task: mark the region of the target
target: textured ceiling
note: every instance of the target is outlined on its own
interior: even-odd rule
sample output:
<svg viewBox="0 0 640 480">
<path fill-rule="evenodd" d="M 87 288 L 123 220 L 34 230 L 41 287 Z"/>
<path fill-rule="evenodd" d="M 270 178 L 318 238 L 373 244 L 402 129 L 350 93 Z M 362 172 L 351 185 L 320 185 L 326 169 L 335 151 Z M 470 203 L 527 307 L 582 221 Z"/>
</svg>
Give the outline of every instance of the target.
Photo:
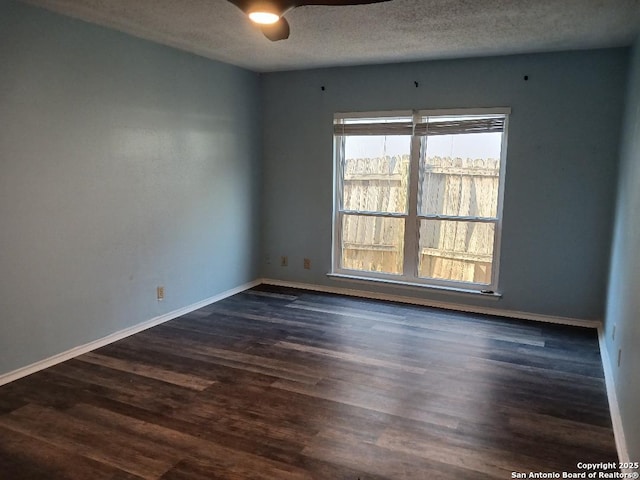
<svg viewBox="0 0 640 480">
<path fill-rule="evenodd" d="M 90 22 L 110 27 L 143 38 L 260 72 L 331 66 L 365 64 L 594 48 L 629 45 L 640 31 L 640 0 L 398 0 L 372 5 L 329 7 L 300 7 L 285 15 L 292 27 L 289 40 L 271 42 L 234 6 L 224 0 L 24 0 L 28 3 Z"/>
</svg>

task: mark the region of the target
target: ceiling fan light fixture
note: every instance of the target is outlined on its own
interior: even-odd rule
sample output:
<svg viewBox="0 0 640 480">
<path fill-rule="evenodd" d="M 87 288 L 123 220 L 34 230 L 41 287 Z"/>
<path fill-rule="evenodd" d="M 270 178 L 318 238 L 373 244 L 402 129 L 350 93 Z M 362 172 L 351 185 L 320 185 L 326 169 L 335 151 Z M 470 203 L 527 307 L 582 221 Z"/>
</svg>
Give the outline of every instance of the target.
<svg viewBox="0 0 640 480">
<path fill-rule="evenodd" d="M 253 11 L 248 14 L 249 17 L 254 23 L 267 25 L 276 23 L 280 18 L 278 14 L 270 12 L 264 11 Z"/>
<path fill-rule="evenodd" d="M 250 19 L 255 23 L 267 25 L 273 24 L 279 21 L 284 12 L 275 1 L 259 0 L 254 0 L 256 1 L 250 2 L 246 11 Z"/>
</svg>

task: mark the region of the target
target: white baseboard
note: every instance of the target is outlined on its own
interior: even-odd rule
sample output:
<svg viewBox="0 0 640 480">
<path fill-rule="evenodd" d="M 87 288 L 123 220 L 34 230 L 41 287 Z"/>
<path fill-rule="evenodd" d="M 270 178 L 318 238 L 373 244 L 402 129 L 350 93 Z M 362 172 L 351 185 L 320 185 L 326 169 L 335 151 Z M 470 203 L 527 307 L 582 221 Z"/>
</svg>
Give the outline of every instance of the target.
<svg viewBox="0 0 640 480">
<path fill-rule="evenodd" d="M 613 373 L 604 335 L 604 329 L 599 327 L 598 334 L 600 351 L 603 367 L 606 387 L 612 423 L 617 450 L 620 462 L 625 463 L 630 462 L 630 459 L 625 438 L 622 420 L 617 399 Z M 623 473 L 632 473 L 632 470 L 623 470 Z"/>
<path fill-rule="evenodd" d="M 122 339 L 171 320 L 256 286 L 263 282 L 256 280 L 226 291 L 193 304 L 164 314 L 142 322 L 135 325 L 113 333 L 101 338 L 68 350 L 5 374 L 0 375 L 0 386 L 11 382 L 62 362 Z"/>
<path fill-rule="evenodd" d="M 264 278 L 261 282 L 265 284 L 323 292 L 366 298 L 385 300 L 450 310 L 513 318 L 580 327 L 597 328 L 601 327 L 601 322 L 596 320 L 589 320 L 555 316 L 478 306 L 436 301 L 428 299 L 359 290 L 313 284 L 301 283 Z"/>
</svg>

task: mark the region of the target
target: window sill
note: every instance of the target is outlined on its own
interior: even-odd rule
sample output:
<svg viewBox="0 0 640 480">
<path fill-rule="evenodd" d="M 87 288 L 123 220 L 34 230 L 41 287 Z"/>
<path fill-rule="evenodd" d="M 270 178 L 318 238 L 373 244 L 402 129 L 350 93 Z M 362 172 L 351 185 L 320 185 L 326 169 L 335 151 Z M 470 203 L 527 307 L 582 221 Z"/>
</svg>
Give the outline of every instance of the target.
<svg viewBox="0 0 640 480">
<path fill-rule="evenodd" d="M 477 296 L 495 300 L 499 300 L 503 295 L 497 292 L 486 293 L 476 290 L 442 286 L 430 285 L 394 280 L 374 278 L 338 273 L 328 273 L 327 276 L 336 280 L 368 284 L 374 283 L 379 284 L 383 284 L 402 288 L 422 290 L 431 290 L 440 293 L 468 296 Z"/>
</svg>

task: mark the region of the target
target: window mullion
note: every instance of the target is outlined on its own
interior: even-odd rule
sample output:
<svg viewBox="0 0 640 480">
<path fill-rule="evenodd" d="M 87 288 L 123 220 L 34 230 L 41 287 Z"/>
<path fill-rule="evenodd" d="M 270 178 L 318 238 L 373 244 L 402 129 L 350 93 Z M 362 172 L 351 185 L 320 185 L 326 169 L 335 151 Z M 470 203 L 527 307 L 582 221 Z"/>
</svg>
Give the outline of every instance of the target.
<svg viewBox="0 0 640 480">
<path fill-rule="evenodd" d="M 413 278 L 417 277 L 418 269 L 418 222 L 417 213 L 419 175 L 420 153 L 420 137 L 412 134 L 410 157 L 408 209 L 405 225 L 404 252 L 403 276 Z M 414 125 L 420 122 L 421 118 L 418 112 L 414 110 L 413 115 L 413 121 Z"/>
<path fill-rule="evenodd" d="M 376 217 L 399 218 L 405 218 L 407 215 L 404 213 L 399 213 L 379 211 L 354 210 L 353 210 L 342 209 L 338 211 L 342 214 L 351 215 L 367 216 Z"/>
<path fill-rule="evenodd" d="M 332 260 L 333 270 L 335 271 L 342 268 L 342 246 L 343 240 L 342 229 L 343 215 L 341 212 L 343 208 L 344 177 L 345 151 L 345 141 L 343 136 L 339 137 L 334 146 L 335 150 L 334 154 L 336 159 L 334 170 L 335 179 L 334 186 L 334 210 L 333 214 L 334 218 Z"/>
<path fill-rule="evenodd" d="M 431 220 L 458 221 L 466 222 L 489 223 L 498 223 L 498 217 L 477 217 L 469 216 L 451 215 L 429 214 L 418 215 L 420 219 Z"/>
</svg>

